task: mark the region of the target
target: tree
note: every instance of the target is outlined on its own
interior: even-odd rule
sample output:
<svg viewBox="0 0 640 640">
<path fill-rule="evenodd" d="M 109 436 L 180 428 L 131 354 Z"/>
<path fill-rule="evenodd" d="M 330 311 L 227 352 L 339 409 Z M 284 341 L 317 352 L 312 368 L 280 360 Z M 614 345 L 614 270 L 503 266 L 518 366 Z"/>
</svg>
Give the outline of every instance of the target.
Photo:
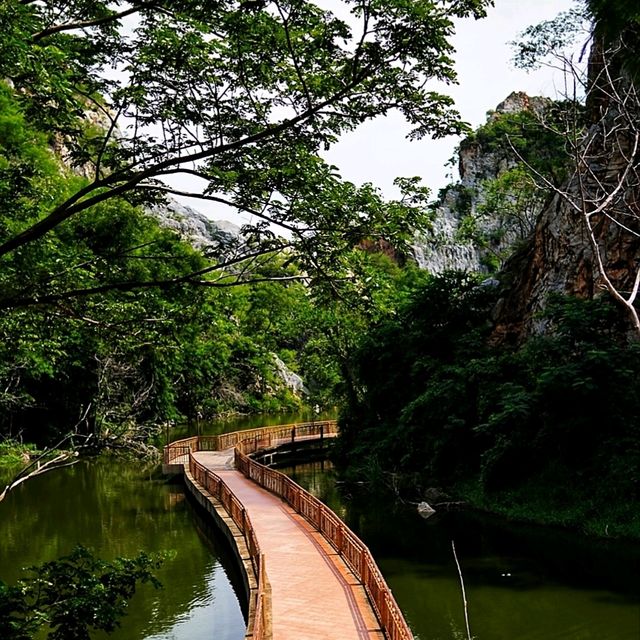
<svg viewBox="0 0 640 640">
<path fill-rule="evenodd" d="M 345 183 L 319 155 L 343 134 L 369 119 L 399 110 L 413 126 L 412 137 L 457 133 L 464 129 L 449 97 L 428 89 L 429 80 L 454 81 L 449 38 L 454 17 L 483 16 L 490 0 L 448 0 L 436 3 L 425 0 L 344 0 L 341 7 L 351 12 L 348 23 L 321 7 L 303 0 L 215 0 L 80 2 L 17 2 L 0 1 L 0 22 L 4 35 L 0 50 L 0 76 L 10 80 L 30 122 L 40 123 L 67 161 L 85 176 L 72 191 L 34 205 L 32 217 L 2 232 L 0 255 L 5 260 L 45 241 L 54 228 L 103 202 L 121 198 L 133 203 L 148 202 L 168 194 L 187 194 L 251 216 L 243 259 L 286 250 L 298 257 L 304 271 L 316 277 L 341 271 L 345 251 L 367 236 L 400 240 L 421 223 L 421 199 L 412 199 L 415 185 L 407 182 L 404 199 L 387 207 L 375 189 Z M 214 285 L 210 274 L 233 266 L 223 258 L 173 281 Z M 78 290 L 62 288 L 56 296 L 79 296 Z M 145 286 L 145 282 L 121 282 L 108 287 Z M 185 177 L 193 180 L 194 188 L 177 186 Z M 23 300 L 42 299 L 42 291 Z M 19 303 L 9 296 L 5 306 Z M 288 237 L 275 236 L 275 227 Z"/>
<path fill-rule="evenodd" d="M 38 631 L 43 628 L 48 630 L 48 640 L 90 640 L 89 630 L 114 631 L 120 624 L 119 619 L 125 615 L 127 606 L 139 583 L 152 583 L 157 589 L 161 585 L 152 573 L 163 561 L 143 553 L 134 558 L 119 558 L 111 562 L 102 561 L 86 548 L 78 546 L 67 556 L 29 569 L 29 575 L 13 587 L 0 582 L 0 635 L 7 640 L 29 640 L 39 635 Z"/>
<path fill-rule="evenodd" d="M 524 66 L 539 64 L 540 58 L 551 57 L 565 66 L 569 73 L 569 85 L 575 88 L 573 99 L 577 99 L 580 88 L 587 94 L 584 115 L 576 113 L 564 132 L 570 169 L 566 182 L 559 185 L 543 179 L 552 197 L 537 222 L 532 241 L 515 257 L 507 271 L 511 280 L 499 313 L 498 335 L 522 338 L 523 334 L 545 328 L 536 319 L 551 290 L 590 299 L 605 289 L 624 309 L 635 332 L 640 334 L 640 322 L 636 306 L 640 275 L 636 258 L 640 247 L 640 217 L 637 204 L 640 197 L 640 102 L 634 61 L 639 47 L 638 26 L 640 12 L 635 4 L 617 0 L 596 0 L 586 3 L 594 24 L 591 34 L 591 49 L 586 73 L 581 72 L 575 57 L 562 53 L 567 41 L 566 24 L 579 28 L 584 15 L 578 12 L 572 21 L 560 20 L 528 29 L 518 55 Z"/>
</svg>

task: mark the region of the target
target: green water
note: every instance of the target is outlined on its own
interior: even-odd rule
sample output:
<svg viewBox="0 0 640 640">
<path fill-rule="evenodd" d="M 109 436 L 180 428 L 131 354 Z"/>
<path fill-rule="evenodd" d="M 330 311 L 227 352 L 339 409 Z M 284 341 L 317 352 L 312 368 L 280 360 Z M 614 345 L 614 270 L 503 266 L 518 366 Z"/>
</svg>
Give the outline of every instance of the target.
<svg viewBox="0 0 640 640">
<path fill-rule="evenodd" d="M 466 636 L 458 576 L 451 549 L 451 539 L 455 541 L 466 585 L 471 629 L 475 640 L 636 640 L 640 639 L 639 545 L 594 541 L 553 529 L 518 526 L 475 513 L 443 513 L 424 521 L 413 508 L 355 492 L 351 496 L 338 484 L 330 466 L 318 463 L 287 470 L 294 478 L 328 503 L 368 544 L 419 640 L 464 640 Z M 121 629 L 111 637 L 120 640 L 240 640 L 244 634 L 244 619 L 236 592 L 237 571 L 223 542 L 186 498 L 180 484 L 167 484 L 156 468 L 102 458 L 38 477 L 13 490 L 0 505 L 0 580 L 15 582 L 22 567 L 60 557 L 80 542 L 107 558 L 147 551 L 174 551 L 158 574 L 165 587 L 160 592 L 144 585 L 136 595 Z M 216 433 L 266 424 L 263 417 L 237 419 L 200 427 L 203 433 Z M 307 415 L 274 416 L 273 423 L 304 421 Z M 194 431 L 173 429 L 171 439 Z"/>
<path fill-rule="evenodd" d="M 283 470 L 333 508 L 363 540 L 371 550 L 417 638 L 421 640 L 467 639 L 460 585 L 451 545 L 454 539 L 465 582 L 471 631 L 476 640 L 639 640 L 640 634 L 640 545 L 597 541 L 555 529 L 513 525 L 503 520 L 471 512 L 442 513 L 426 520 L 421 518 L 414 507 L 398 504 L 381 497 L 369 497 L 358 492 L 346 496 L 339 490 L 331 466 L 318 463 Z"/>
<path fill-rule="evenodd" d="M 118 640 L 239 640 L 244 637 L 245 625 L 242 610 L 232 582 L 236 577 L 234 565 L 219 535 L 210 530 L 187 499 L 180 484 L 167 484 L 156 468 L 102 458 L 96 461 L 87 461 L 34 478 L 13 490 L 0 505 L 0 579 L 11 584 L 18 578 L 23 567 L 54 559 L 69 552 L 78 543 L 90 547 L 103 557 L 132 556 L 143 550 L 149 552 L 171 551 L 171 555 L 156 574 L 165 587 L 161 591 L 144 584 L 131 602 L 129 614 L 123 620 L 121 629 L 109 637 Z"/>
</svg>

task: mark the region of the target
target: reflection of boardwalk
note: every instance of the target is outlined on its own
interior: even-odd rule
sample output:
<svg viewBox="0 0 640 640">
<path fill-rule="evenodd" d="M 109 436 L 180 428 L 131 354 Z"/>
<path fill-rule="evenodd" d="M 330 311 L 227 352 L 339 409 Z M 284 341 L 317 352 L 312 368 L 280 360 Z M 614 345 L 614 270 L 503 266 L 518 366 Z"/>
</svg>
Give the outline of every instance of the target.
<svg viewBox="0 0 640 640">
<path fill-rule="evenodd" d="M 233 468 L 233 450 L 193 453 L 196 459 L 222 479 L 245 507 L 260 543 L 261 550 L 268 559 L 268 574 L 272 592 L 272 620 L 274 640 L 365 640 L 384 637 L 361 583 L 347 567 L 341 557 L 319 532 L 279 498 L 261 488 Z"/>
</svg>

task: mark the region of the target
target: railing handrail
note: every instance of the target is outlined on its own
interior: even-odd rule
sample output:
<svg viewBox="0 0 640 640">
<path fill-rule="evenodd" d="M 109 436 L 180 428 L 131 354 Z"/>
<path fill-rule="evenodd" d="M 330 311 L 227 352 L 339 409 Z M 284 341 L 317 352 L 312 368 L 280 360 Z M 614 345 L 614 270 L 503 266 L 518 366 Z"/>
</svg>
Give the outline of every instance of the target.
<svg viewBox="0 0 640 640">
<path fill-rule="evenodd" d="M 257 581 L 257 590 L 253 607 L 254 616 L 249 618 L 247 632 L 244 638 L 253 638 L 253 640 L 271 640 L 272 634 L 270 622 L 271 600 L 271 591 L 266 572 L 265 556 L 261 553 L 259 543 L 249 516 L 244 506 L 235 494 L 219 476 L 196 460 L 190 452 L 189 457 L 189 469 L 194 479 L 221 503 L 244 537 L 250 560 Z"/>
<path fill-rule="evenodd" d="M 249 455 L 255 443 L 255 438 L 246 438 L 234 450 L 235 467 L 256 483 L 282 498 L 297 512 L 311 523 L 339 553 L 363 585 L 386 637 L 390 640 L 410 640 L 414 638 L 393 595 L 382 575 L 369 549 L 328 506 L 285 475 L 254 460 Z"/>
<path fill-rule="evenodd" d="M 303 433 L 330 436 L 337 434 L 337 421 L 327 420 L 265 427 L 217 435 L 216 447 L 224 450 L 234 446 L 234 460 L 236 468 L 247 477 L 286 501 L 293 509 L 311 523 L 339 553 L 363 585 L 387 640 L 413 640 L 413 635 L 393 595 L 368 548 L 331 509 L 284 474 L 259 463 L 249 456 L 260 449 L 269 449 L 274 441 L 288 436 L 292 440 Z M 189 463 L 191 468 L 191 460 L 201 468 L 217 478 L 214 473 L 196 461 L 190 453 L 200 450 L 201 438 L 211 445 L 212 436 L 196 436 L 177 441 L 165 447 L 164 456 L 166 463 L 188 453 L 184 449 L 189 448 Z M 266 596 L 261 597 L 259 590 L 256 611 L 262 615 L 271 608 Z M 262 630 L 261 622 L 254 622 L 254 639 L 267 638 L 256 634 Z M 258 561 L 255 574 L 259 575 L 260 566 Z M 233 515 L 225 503 L 225 508 L 234 519 Z M 245 509 L 235 496 L 240 508 Z M 255 543 L 260 557 L 256 538 Z M 259 561 L 264 562 L 263 556 Z"/>
</svg>

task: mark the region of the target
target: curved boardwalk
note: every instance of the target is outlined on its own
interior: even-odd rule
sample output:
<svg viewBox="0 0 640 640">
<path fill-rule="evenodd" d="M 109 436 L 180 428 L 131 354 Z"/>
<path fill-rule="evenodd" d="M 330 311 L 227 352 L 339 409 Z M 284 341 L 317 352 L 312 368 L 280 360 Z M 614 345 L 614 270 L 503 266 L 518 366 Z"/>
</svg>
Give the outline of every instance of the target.
<svg viewBox="0 0 640 640">
<path fill-rule="evenodd" d="M 256 640 L 411 640 L 413 636 L 368 549 L 332 511 L 286 476 L 253 460 L 251 454 L 293 441 L 331 437 L 337 434 L 335 422 L 325 422 L 269 427 L 213 436 L 192 437 L 172 443 L 164 448 L 164 472 L 183 472 L 187 487 L 227 533 L 244 568 L 249 605 L 249 622 L 245 638 Z"/>
<path fill-rule="evenodd" d="M 222 452 L 194 452 L 195 459 L 220 477 L 246 508 L 261 547 L 268 560 L 268 574 L 272 592 L 272 627 L 274 640 L 356 640 L 383 639 L 384 635 L 361 584 L 334 549 L 307 521 L 279 498 L 247 479 L 233 467 L 233 449 Z"/>
</svg>

